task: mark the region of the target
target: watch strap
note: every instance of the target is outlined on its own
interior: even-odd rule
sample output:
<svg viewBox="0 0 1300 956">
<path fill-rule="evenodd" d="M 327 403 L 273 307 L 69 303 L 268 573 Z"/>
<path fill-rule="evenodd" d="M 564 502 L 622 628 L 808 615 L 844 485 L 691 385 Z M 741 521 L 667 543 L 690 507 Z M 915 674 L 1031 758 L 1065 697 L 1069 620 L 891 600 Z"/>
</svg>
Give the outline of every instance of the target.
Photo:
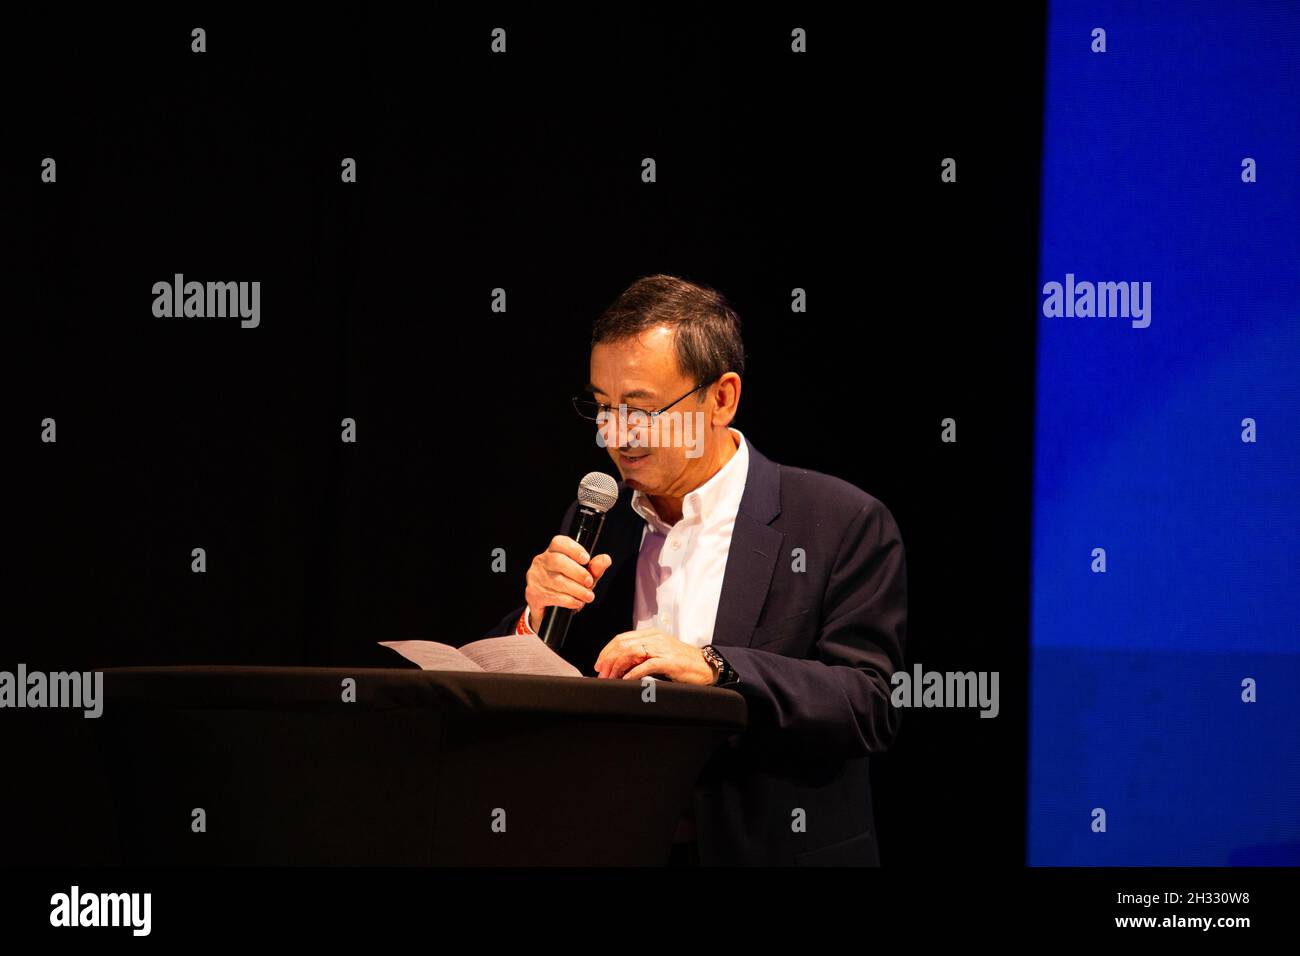
<svg viewBox="0 0 1300 956">
<path fill-rule="evenodd" d="M 715 646 L 710 644 L 703 648 L 706 658 L 714 668 L 715 674 L 714 686 L 720 686 L 737 682 L 739 677 L 724 656 L 719 652 Z"/>
</svg>

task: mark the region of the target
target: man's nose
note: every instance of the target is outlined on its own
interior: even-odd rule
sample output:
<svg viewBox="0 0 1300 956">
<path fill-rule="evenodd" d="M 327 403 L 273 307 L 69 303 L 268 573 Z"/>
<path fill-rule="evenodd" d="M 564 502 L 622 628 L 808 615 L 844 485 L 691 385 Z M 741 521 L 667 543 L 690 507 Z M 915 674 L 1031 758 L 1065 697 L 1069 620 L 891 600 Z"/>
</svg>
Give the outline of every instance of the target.
<svg viewBox="0 0 1300 956">
<path fill-rule="evenodd" d="M 613 410 L 600 426 L 603 443 L 608 447 L 619 449 L 626 447 L 627 429 L 620 421 L 617 410 Z"/>
<path fill-rule="evenodd" d="M 606 423 L 602 427 L 605 433 L 605 442 L 607 446 L 620 449 L 646 447 L 645 424 L 640 420 L 645 416 L 631 415 L 626 419 L 613 409 Z"/>
</svg>

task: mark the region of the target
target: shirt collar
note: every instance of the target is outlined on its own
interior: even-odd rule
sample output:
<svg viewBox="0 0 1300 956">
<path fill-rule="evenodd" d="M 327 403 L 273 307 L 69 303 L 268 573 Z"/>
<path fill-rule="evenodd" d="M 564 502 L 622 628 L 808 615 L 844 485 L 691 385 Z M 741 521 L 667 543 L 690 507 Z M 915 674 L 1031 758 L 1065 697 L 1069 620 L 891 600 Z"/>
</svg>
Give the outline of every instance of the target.
<svg viewBox="0 0 1300 956">
<path fill-rule="evenodd" d="M 682 503 L 683 521 L 699 520 L 704 523 L 735 515 L 739 508 L 747 478 L 749 453 L 744 436 L 738 429 L 730 428 L 730 432 L 736 436 L 737 449 L 727 463 L 705 482 L 685 496 Z M 665 534 L 671 527 L 659 517 L 647 495 L 637 489 L 632 495 L 631 508 L 648 523 L 653 531 Z"/>
</svg>

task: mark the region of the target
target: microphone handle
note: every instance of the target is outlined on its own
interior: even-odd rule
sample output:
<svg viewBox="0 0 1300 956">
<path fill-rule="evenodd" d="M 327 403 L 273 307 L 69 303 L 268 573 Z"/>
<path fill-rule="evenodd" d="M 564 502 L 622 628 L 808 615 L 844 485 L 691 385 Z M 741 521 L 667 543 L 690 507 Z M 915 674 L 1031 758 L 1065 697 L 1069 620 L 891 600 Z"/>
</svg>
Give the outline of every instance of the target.
<svg viewBox="0 0 1300 956">
<path fill-rule="evenodd" d="M 575 515 L 569 535 L 590 555 L 594 557 L 596 546 L 605 516 L 604 512 L 597 511 L 585 506 L 579 506 Z M 547 646 L 558 652 L 563 646 L 574 611 L 569 608 L 552 605 L 546 608 L 538 634 Z"/>
</svg>

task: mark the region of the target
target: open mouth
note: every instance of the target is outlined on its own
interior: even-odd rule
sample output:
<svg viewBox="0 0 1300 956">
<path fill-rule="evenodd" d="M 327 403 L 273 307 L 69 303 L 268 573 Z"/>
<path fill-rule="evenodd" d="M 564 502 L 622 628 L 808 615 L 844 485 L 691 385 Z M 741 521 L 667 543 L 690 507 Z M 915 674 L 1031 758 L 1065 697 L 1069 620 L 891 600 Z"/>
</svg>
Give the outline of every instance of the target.
<svg viewBox="0 0 1300 956">
<path fill-rule="evenodd" d="M 634 467 L 645 460 L 649 457 L 649 453 L 643 453 L 636 455 L 630 455 L 620 451 L 619 456 L 621 464 L 630 467 Z"/>
</svg>

